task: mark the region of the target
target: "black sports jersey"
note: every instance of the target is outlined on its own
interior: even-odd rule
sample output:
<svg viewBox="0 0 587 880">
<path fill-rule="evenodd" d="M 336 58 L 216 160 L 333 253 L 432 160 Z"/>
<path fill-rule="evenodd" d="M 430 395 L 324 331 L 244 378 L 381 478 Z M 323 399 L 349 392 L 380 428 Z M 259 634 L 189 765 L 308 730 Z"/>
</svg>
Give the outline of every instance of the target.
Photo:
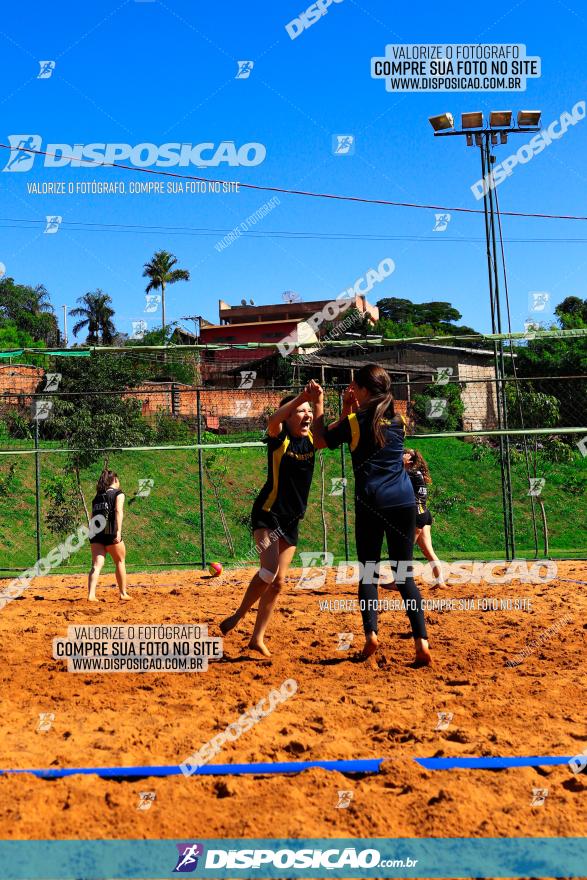
<svg viewBox="0 0 587 880">
<path fill-rule="evenodd" d="M 116 535 L 116 498 L 123 493 L 120 489 L 109 488 L 106 492 L 96 494 L 92 502 L 92 517 L 99 515 L 105 516 L 107 522 L 102 532 L 111 535 Z"/>
<path fill-rule="evenodd" d="M 306 509 L 314 468 L 315 450 L 312 434 L 298 437 L 291 436 L 284 425 L 278 437 L 267 437 L 268 453 L 268 471 L 266 481 L 255 502 L 254 507 L 291 520 L 303 517 Z"/>
<path fill-rule="evenodd" d="M 386 418 L 382 423 L 385 430 L 386 441 L 383 447 L 377 446 L 372 429 L 373 409 L 366 409 L 348 415 L 335 427 L 324 432 L 327 446 L 332 449 L 345 443 L 349 444 L 355 478 L 355 495 L 376 508 L 407 507 L 415 506 L 415 498 L 410 479 L 403 465 L 404 441 L 406 426 L 402 416 Z"/>
<path fill-rule="evenodd" d="M 409 470 L 408 474 L 410 478 L 416 499 L 417 507 L 417 513 L 421 514 L 426 511 L 427 507 L 428 488 L 422 473 L 418 470 Z"/>
</svg>

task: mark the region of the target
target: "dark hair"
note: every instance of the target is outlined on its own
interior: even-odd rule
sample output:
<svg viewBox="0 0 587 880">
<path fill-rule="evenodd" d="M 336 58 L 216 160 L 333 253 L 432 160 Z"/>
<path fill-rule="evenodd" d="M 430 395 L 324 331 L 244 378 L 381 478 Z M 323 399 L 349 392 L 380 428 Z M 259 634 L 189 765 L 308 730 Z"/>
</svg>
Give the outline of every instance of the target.
<svg viewBox="0 0 587 880">
<path fill-rule="evenodd" d="M 367 406 L 369 410 L 373 410 L 372 428 L 374 439 L 378 446 L 384 447 L 386 440 L 382 422 L 387 412 L 394 416 L 392 385 L 390 377 L 386 370 L 379 365 L 371 363 L 363 366 L 354 374 L 354 381 L 356 385 L 369 391 L 371 396 Z"/>
<path fill-rule="evenodd" d="M 421 472 L 424 479 L 425 483 L 430 484 L 432 483 L 428 465 L 422 455 L 418 450 L 410 449 L 406 449 L 406 453 L 410 455 L 411 462 L 409 470 Z"/>
<path fill-rule="evenodd" d="M 297 395 L 291 394 L 286 396 L 280 401 L 279 406 L 280 407 L 296 399 Z"/>
<path fill-rule="evenodd" d="M 103 493 L 109 489 L 118 478 L 117 473 L 112 470 L 110 470 L 105 467 L 100 476 L 97 484 L 96 491 L 98 494 Z"/>
</svg>

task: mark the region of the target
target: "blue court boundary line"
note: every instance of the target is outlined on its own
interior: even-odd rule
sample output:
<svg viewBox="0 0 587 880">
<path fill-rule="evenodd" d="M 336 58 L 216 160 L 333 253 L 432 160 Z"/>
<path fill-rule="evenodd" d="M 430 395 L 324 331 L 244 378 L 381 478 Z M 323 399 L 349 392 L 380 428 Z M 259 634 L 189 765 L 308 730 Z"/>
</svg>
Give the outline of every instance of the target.
<svg viewBox="0 0 587 880">
<path fill-rule="evenodd" d="M 435 770 L 448 769 L 499 769 L 515 767 L 534 767 L 550 765 L 563 765 L 571 761 L 572 757 L 556 756 L 507 756 L 505 757 L 445 757 L 415 758 L 416 762 L 427 769 Z"/>
<path fill-rule="evenodd" d="M 189 775 L 259 775 L 286 773 L 296 773 L 307 769 L 318 768 L 345 773 L 379 773 L 384 758 L 371 759 L 330 760 L 220 764 L 203 765 Z M 516 767 L 534 767 L 550 765 L 564 765 L 571 761 L 573 757 L 559 756 L 530 756 L 474 757 L 425 757 L 412 759 L 428 770 L 457 769 L 500 769 Z M 76 775 L 96 775 L 104 779 L 153 776 L 163 777 L 183 774 L 179 765 L 146 766 L 131 767 L 20 769 L 8 769 L 0 770 L 0 775 L 11 774 L 30 774 L 43 779 L 56 779 Z"/>
<path fill-rule="evenodd" d="M 377 759 L 359 759 L 349 760 L 274 762 L 236 764 L 211 764 L 201 766 L 190 775 L 230 775 L 294 773 L 304 770 L 318 767 L 323 769 L 351 773 L 379 772 L 383 758 Z M 94 768 L 67 768 L 0 770 L 0 774 L 17 774 L 28 773 L 44 779 L 55 779 L 78 774 L 87 775 L 94 774 L 104 778 L 155 776 L 163 777 L 177 775 L 183 775 L 180 766 L 176 765 Z"/>
</svg>

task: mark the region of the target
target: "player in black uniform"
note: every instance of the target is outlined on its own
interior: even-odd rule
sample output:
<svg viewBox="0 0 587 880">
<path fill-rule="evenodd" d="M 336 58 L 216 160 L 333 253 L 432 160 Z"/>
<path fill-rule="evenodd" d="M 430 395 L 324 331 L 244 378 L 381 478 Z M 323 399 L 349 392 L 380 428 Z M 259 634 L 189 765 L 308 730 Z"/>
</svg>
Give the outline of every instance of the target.
<svg viewBox="0 0 587 880">
<path fill-rule="evenodd" d="M 290 395 L 282 400 L 279 407 L 269 420 L 266 439 L 268 450 L 268 469 L 266 481 L 253 505 L 251 523 L 256 547 L 260 555 L 260 569 L 253 577 L 237 610 L 219 625 L 224 636 L 234 628 L 255 603 L 259 600 L 256 621 L 249 647 L 268 657 L 270 653 L 264 642 L 265 631 L 275 606 L 278 595 L 283 588 L 286 574 L 295 553 L 298 537 L 299 522 L 305 512 L 313 474 L 316 445 L 311 430 L 313 418 L 323 416 L 323 393 L 320 386 L 312 380 L 298 396 Z"/>
<path fill-rule="evenodd" d="M 123 510 L 125 495 L 120 489 L 120 483 L 116 472 L 105 468 L 99 478 L 96 489 L 96 494 L 92 503 L 92 517 L 103 515 L 107 521 L 104 529 L 91 538 L 92 567 L 88 577 L 88 601 L 97 601 L 96 596 L 97 581 L 105 561 L 106 552 L 110 554 L 115 564 L 115 571 L 120 600 L 127 600 L 131 598 L 127 592 L 125 559 L 126 549 L 122 536 Z"/>
<path fill-rule="evenodd" d="M 417 506 L 415 541 L 418 545 L 427 559 L 431 563 L 437 586 L 444 586 L 441 563 L 433 549 L 431 538 L 431 527 L 433 520 L 432 516 L 427 507 L 428 485 L 432 482 L 427 464 L 421 453 L 413 449 L 409 449 L 404 452 L 403 460 L 414 490 Z"/>
<path fill-rule="evenodd" d="M 330 449 L 349 443 L 355 479 L 355 528 L 357 556 L 363 567 L 359 588 L 359 596 L 366 640 L 362 655 L 368 657 L 378 649 L 377 629 L 378 569 L 385 534 L 390 558 L 399 561 L 396 581 L 402 597 L 407 603 L 407 612 L 415 641 L 417 665 L 427 665 L 431 662 L 421 596 L 409 571 L 413 553 L 416 513 L 414 493 L 408 475 L 403 466 L 405 423 L 402 417 L 395 418 L 390 376 L 382 367 L 369 363 L 355 373 L 354 380 L 345 393 L 341 418 L 325 430 L 321 419 L 316 419 L 315 428 L 317 439 L 322 437 Z"/>
</svg>

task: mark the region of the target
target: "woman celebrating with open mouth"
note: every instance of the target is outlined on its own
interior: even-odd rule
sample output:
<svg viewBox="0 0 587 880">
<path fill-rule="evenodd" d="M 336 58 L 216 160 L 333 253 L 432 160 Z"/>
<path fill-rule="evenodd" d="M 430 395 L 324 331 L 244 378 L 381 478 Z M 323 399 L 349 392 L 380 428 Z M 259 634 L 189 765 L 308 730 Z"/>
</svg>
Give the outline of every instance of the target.
<svg viewBox="0 0 587 880">
<path fill-rule="evenodd" d="M 323 415 L 323 392 L 318 384 L 311 381 L 300 394 L 285 397 L 269 420 L 267 429 L 268 463 L 267 479 L 253 505 L 251 523 L 255 544 L 260 556 L 260 567 L 253 577 L 237 610 L 219 625 L 224 636 L 236 626 L 253 605 L 259 600 L 256 620 L 249 647 L 267 657 L 271 655 L 264 641 L 264 636 L 297 546 L 299 523 L 305 513 L 313 474 L 316 445 L 311 430 L 313 419 Z M 309 402 L 315 406 L 313 412 Z"/>
</svg>

